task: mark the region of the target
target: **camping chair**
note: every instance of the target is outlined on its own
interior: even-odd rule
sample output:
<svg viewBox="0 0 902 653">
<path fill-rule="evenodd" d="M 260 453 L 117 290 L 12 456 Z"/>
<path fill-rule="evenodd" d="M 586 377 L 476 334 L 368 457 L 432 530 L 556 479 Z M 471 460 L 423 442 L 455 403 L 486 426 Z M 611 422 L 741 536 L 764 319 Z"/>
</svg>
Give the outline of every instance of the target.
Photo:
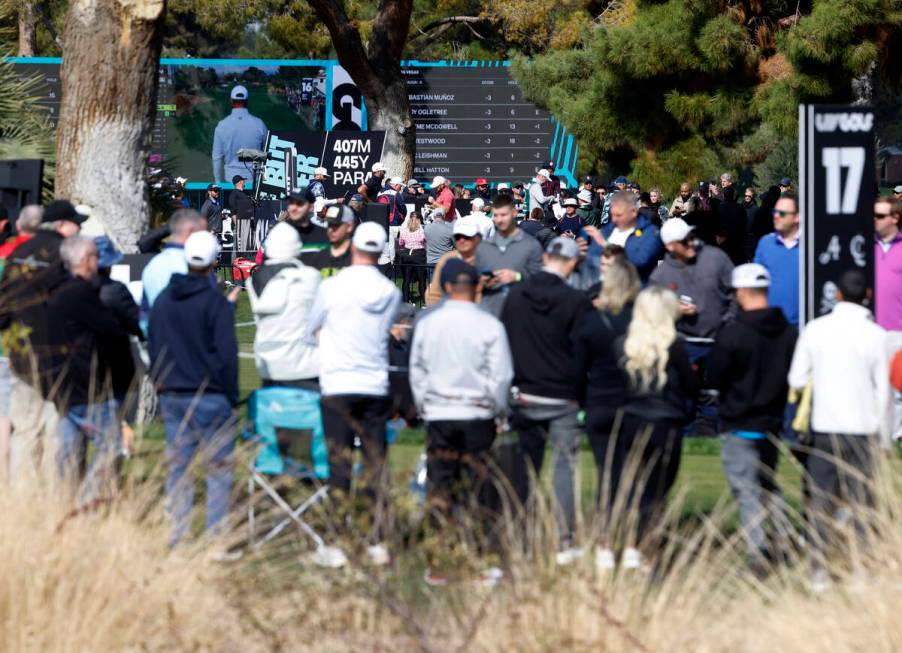
<svg viewBox="0 0 902 653">
<path fill-rule="evenodd" d="M 250 546 L 259 548 L 277 536 L 293 521 L 315 544 L 318 550 L 324 546 L 324 541 L 303 518 L 305 512 L 326 498 L 328 487 L 325 483 L 329 477 L 328 455 L 322 423 L 318 393 L 298 388 L 270 387 L 255 391 L 248 399 L 248 415 L 252 430 L 249 438 L 262 445 L 250 464 L 248 518 L 250 533 Z M 256 541 L 256 520 L 254 494 L 258 486 L 276 505 L 286 515 L 260 539 Z M 275 489 L 273 482 L 280 478 L 310 481 L 319 486 L 312 495 L 296 507 L 292 507 Z"/>
</svg>

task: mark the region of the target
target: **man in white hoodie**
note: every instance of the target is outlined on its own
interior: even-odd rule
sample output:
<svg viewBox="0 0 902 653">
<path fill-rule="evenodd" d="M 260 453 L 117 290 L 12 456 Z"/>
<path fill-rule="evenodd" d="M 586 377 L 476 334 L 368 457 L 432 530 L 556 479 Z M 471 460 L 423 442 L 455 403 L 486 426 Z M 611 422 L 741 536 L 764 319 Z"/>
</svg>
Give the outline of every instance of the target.
<svg viewBox="0 0 902 653">
<path fill-rule="evenodd" d="M 410 362 L 410 384 L 420 417 L 427 422 L 427 470 L 429 501 L 434 509 L 450 513 L 456 489 L 462 488 L 475 492 L 488 473 L 485 458 L 496 436 L 495 418 L 506 414 L 513 368 L 506 332 L 501 322 L 474 303 L 480 276 L 475 268 L 459 259 L 450 259 L 443 268 L 440 279 L 446 298 L 441 305 L 423 315 L 414 333 Z"/>
<path fill-rule="evenodd" d="M 485 212 L 485 201 L 479 197 L 471 201 L 471 211 L 469 215 L 461 219 L 465 219 L 475 223 L 480 234 L 483 240 L 491 238 L 494 235 L 495 229 L 493 220 Z"/>
<path fill-rule="evenodd" d="M 352 457 L 355 437 L 359 438 L 362 447 L 364 464 L 363 484 L 365 493 L 373 500 L 380 500 L 387 473 L 386 456 L 386 425 L 392 405 L 389 395 L 389 331 L 401 301 L 400 290 L 375 267 L 388 238 L 384 228 L 377 223 L 366 222 L 356 227 L 351 246 L 351 265 L 320 284 L 306 327 L 306 339 L 319 343 L 321 401 L 323 424 L 329 452 L 331 489 L 347 496 L 351 491 Z M 389 554 L 381 544 L 370 546 L 370 555 L 376 563 L 387 563 Z"/>
<path fill-rule="evenodd" d="M 298 387 L 318 391 L 319 356 L 317 347 L 303 339 L 304 330 L 320 281 L 320 272 L 315 268 L 302 264 L 299 259 L 302 243 L 297 230 L 282 221 L 271 229 L 264 244 L 265 260 L 247 284 L 248 293 L 256 327 L 254 350 L 256 366 L 264 386 L 283 386 Z"/>
</svg>

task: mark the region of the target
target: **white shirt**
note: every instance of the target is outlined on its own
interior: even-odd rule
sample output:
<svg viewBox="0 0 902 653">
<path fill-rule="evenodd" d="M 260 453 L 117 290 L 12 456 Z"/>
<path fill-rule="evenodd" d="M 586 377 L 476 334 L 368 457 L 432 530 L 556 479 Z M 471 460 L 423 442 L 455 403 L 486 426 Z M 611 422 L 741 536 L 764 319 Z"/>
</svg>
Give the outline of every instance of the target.
<svg viewBox="0 0 902 653">
<path fill-rule="evenodd" d="M 813 381 L 812 419 L 811 424 L 814 431 L 832 434 L 879 435 L 885 444 L 889 443 L 890 432 L 888 418 L 891 395 L 889 383 L 889 349 L 886 332 L 874 322 L 869 310 L 859 305 L 847 302 L 836 303 L 832 312 L 809 323 L 802 331 L 797 344 L 788 377 L 789 386 L 798 389 L 803 388 L 809 380 Z"/>
<path fill-rule="evenodd" d="M 623 230 L 616 228 L 614 230 L 610 235 L 607 240 L 608 243 L 622 247 L 624 248 L 629 237 L 634 231 L 635 227 L 629 229 Z"/>
</svg>

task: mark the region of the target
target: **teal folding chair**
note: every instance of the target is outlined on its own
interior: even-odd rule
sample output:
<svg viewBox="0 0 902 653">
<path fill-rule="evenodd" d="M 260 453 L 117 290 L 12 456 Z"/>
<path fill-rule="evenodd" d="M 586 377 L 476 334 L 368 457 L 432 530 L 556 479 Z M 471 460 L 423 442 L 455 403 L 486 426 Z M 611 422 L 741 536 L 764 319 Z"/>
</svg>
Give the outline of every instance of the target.
<svg viewBox="0 0 902 653">
<path fill-rule="evenodd" d="M 303 518 L 303 514 L 327 497 L 329 471 L 328 454 L 322 423 L 318 393 L 304 389 L 284 387 L 268 387 L 256 391 L 248 398 L 248 415 L 251 427 L 248 438 L 261 446 L 250 464 L 248 518 L 250 533 L 250 545 L 257 549 L 274 538 L 293 522 L 321 549 L 325 546 L 324 541 Z M 257 487 L 284 513 L 284 517 L 258 540 L 256 531 L 257 519 L 255 498 Z M 315 492 L 298 506 L 292 507 L 277 491 L 273 483 L 285 479 L 312 482 L 316 488 Z"/>
</svg>

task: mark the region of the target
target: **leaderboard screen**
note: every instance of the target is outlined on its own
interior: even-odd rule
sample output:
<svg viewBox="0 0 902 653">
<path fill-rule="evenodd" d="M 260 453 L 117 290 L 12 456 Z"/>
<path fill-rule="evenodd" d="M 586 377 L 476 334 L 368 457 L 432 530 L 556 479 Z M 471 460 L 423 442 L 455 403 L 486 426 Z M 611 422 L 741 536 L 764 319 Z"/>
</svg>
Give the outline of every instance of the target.
<svg viewBox="0 0 902 653">
<path fill-rule="evenodd" d="M 502 62 L 404 62 L 401 67 L 407 82 L 412 115 L 417 127 L 414 177 L 427 184 L 438 174 L 456 183 L 472 184 L 480 176 L 492 183 L 530 180 L 547 159 L 555 161 L 555 173 L 572 182 L 578 151 L 571 135 L 546 112 L 524 99 L 516 81 Z M 366 108 L 358 90 L 338 62 L 326 60 L 283 61 L 162 59 L 160 69 L 158 100 L 149 163 L 174 177 L 187 177 L 190 187 L 199 188 L 213 180 L 212 161 L 213 135 L 218 123 L 231 113 L 229 91 L 239 83 L 249 90 L 248 112 L 260 118 L 271 132 L 292 132 L 367 129 Z M 20 77 L 38 77 L 42 83 L 42 103 L 54 128 L 58 119 L 61 94 L 59 59 L 11 58 Z"/>
</svg>

